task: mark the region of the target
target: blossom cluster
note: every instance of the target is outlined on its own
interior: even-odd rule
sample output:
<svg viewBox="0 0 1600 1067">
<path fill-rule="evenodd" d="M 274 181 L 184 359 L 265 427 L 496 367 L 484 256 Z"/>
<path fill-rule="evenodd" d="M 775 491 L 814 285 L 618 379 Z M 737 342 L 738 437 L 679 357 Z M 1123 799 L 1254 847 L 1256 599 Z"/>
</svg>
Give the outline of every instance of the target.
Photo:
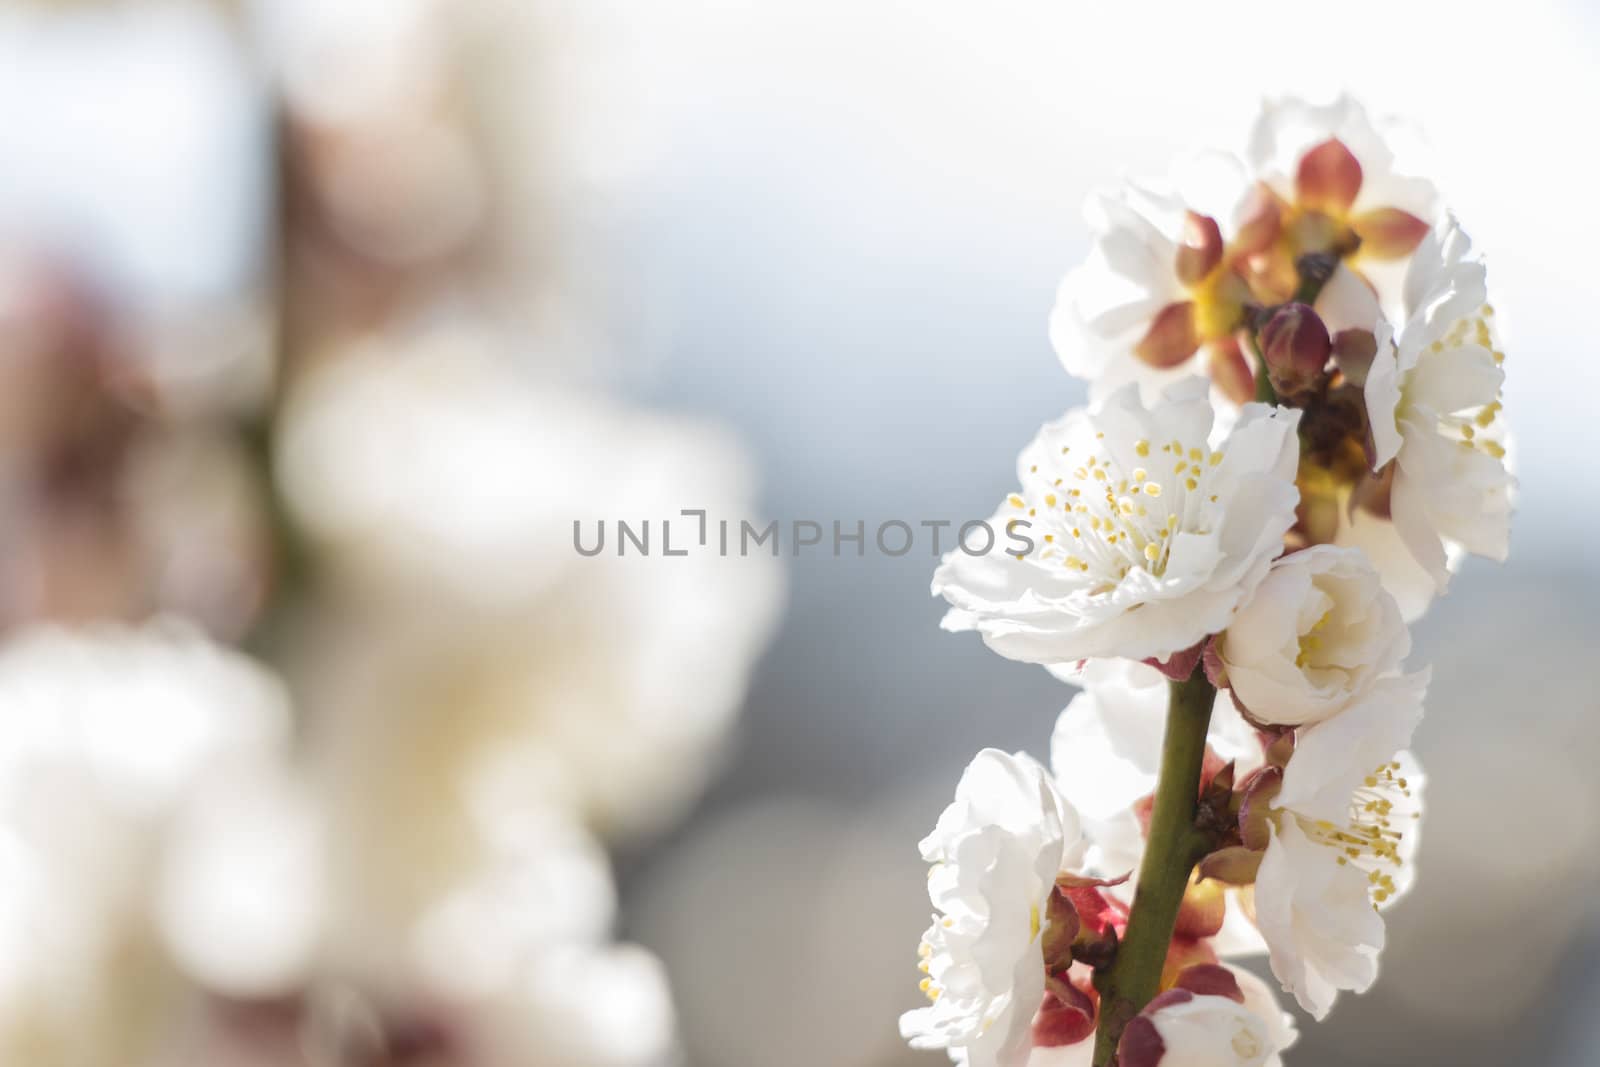
<svg viewBox="0 0 1600 1067">
<path fill-rule="evenodd" d="M 946 555 L 933 580 L 950 631 L 974 630 L 1001 656 L 1043 666 L 1081 688 L 1055 724 L 1049 769 L 1023 754 L 980 753 L 923 848 L 935 916 L 920 948 L 928 1006 L 905 1014 L 900 1028 L 914 1047 L 943 1049 L 971 1067 L 1276 1065 L 1297 1032 L 1265 983 L 1227 961 L 1263 952 L 1281 989 L 1319 1021 L 1342 993 L 1371 987 L 1385 939 L 1384 911 L 1412 884 L 1424 778 L 1409 750 L 1430 674 L 1405 668 L 1411 623 L 1442 593 L 1465 554 L 1505 558 L 1513 487 L 1501 398 L 1503 356 L 1481 262 L 1430 182 L 1409 170 L 1398 134 L 1347 97 L 1319 106 L 1292 99 L 1267 103 L 1241 155 L 1213 153 L 1183 161 L 1165 182 L 1132 182 L 1090 198 L 1091 253 L 1062 283 L 1050 331 L 1065 369 L 1088 382 L 1089 403 L 1044 426 L 1026 448 L 993 523 L 1027 522 L 1036 551 Z M 1135 946 L 1166 945 L 1146 966 Z"/>
</svg>

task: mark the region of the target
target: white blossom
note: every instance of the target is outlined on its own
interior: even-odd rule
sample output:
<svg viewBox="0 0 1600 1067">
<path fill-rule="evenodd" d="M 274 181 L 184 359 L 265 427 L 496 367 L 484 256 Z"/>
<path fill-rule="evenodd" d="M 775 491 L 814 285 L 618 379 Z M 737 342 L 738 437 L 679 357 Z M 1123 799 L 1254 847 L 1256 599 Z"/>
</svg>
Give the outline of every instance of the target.
<svg viewBox="0 0 1600 1067">
<path fill-rule="evenodd" d="M 1236 608 L 1262 580 L 1294 519 L 1297 411 L 1247 404 L 1227 440 L 1211 442 L 1213 416 L 1203 381 L 1190 381 L 1171 387 L 1164 402 L 1147 410 L 1130 384 L 1097 408 L 1075 410 L 1044 427 L 1018 460 L 1020 491 L 1010 495 L 990 522 L 997 536 L 988 552 L 974 557 L 961 547 L 947 555 L 934 577 L 933 590 L 952 604 L 942 624 L 947 630 L 978 630 L 991 648 L 1012 659 L 1057 666 L 1095 657 L 1165 658 L 1226 627 Z M 1006 531 L 1024 531 L 1033 548 L 1023 552 Z"/>
<path fill-rule="evenodd" d="M 1382 588 L 1378 574 L 1360 551 L 1318 546 L 1282 557 L 1213 646 L 1237 701 L 1257 722 L 1302 727 L 1328 718 L 1366 693 L 1377 679 L 1397 667 L 1409 651 L 1410 637 L 1394 599 Z"/>
<path fill-rule="evenodd" d="M 211 644 L 187 625 L 161 620 L 141 627 L 33 628 L 14 634 L 0 649 L 0 1061 L 43 1065 L 156 1063 L 179 1020 L 202 1003 L 204 989 L 255 996 L 280 994 L 300 973 L 317 932 L 313 883 L 300 868 L 255 864 L 249 840 L 235 841 L 234 856 L 247 858 L 276 906 L 271 911 L 233 909 L 226 937 L 197 951 L 189 934 L 204 917 L 165 911 L 160 887 L 186 882 L 192 841 L 184 830 L 233 785 L 282 772 L 290 721 L 283 686 L 244 656 Z"/>
<path fill-rule="evenodd" d="M 490 772 L 525 801 L 576 809 L 610 835 L 640 834 L 662 826 L 694 798 L 712 768 L 741 705 L 754 660 L 771 632 L 781 597 L 781 572 L 771 557 L 720 554 L 717 523 L 750 517 L 751 480 L 737 444 L 709 426 L 637 412 L 591 396 L 534 385 L 476 338 L 448 332 L 354 351 L 298 384 L 285 409 L 279 474 L 289 506 L 319 550 L 326 595 L 308 620 L 294 674 L 305 679 L 312 711 L 359 760 L 364 738 L 392 728 L 420 736 L 446 731 L 499 768 Z M 615 523 L 651 520 L 651 555 L 621 551 Z M 576 522 L 588 547 L 604 521 L 608 536 L 603 553 L 582 557 L 573 543 Z M 704 541 L 699 518 L 679 514 L 683 508 L 706 509 Z M 668 520 L 674 558 L 663 558 Z"/>
<path fill-rule="evenodd" d="M 919 848 L 930 865 L 929 896 L 937 911 L 920 948 L 926 978 L 921 985 L 931 1004 L 901 1016 L 900 1031 L 916 1049 L 951 1049 L 952 1058 L 975 1067 L 1021 1067 L 1028 1059 L 1031 1023 L 1045 992 L 1045 973 L 1041 936 L 1046 923 L 1047 904 L 1059 872 L 1081 859 L 1083 845 L 1076 813 L 1059 795 L 1047 771 L 1031 758 L 987 748 L 972 761 L 959 783 L 954 800 Z"/>
<path fill-rule="evenodd" d="M 1184 162 L 1168 182 L 1129 182 L 1091 195 L 1085 205 L 1085 218 L 1094 237 L 1088 260 L 1065 277 L 1051 318 L 1051 339 L 1067 371 L 1089 382 L 1091 400 L 1099 401 L 1130 381 L 1138 383 L 1146 401 L 1156 402 L 1165 386 L 1205 370 L 1213 357 L 1207 346 L 1228 341 L 1242 319 L 1243 305 L 1252 298 L 1247 283 L 1224 261 L 1224 246 L 1237 232 L 1250 185 L 1244 167 L 1234 158 L 1213 152 Z"/>
<path fill-rule="evenodd" d="M 1359 700 L 1339 714 L 1301 732 L 1276 795 L 1264 800 L 1268 841 L 1254 887 L 1255 920 L 1268 946 L 1272 972 L 1303 1008 L 1320 1020 L 1328 1013 L 1339 990 L 1365 991 L 1376 978 L 1378 957 L 1384 944 L 1384 923 L 1378 911 L 1410 886 L 1420 812 L 1421 774 L 1404 748 L 1421 717 L 1427 672 L 1382 678 Z"/>
<path fill-rule="evenodd" d="M 1381 344 L 1363 390 L 1375 445 L 1375 469 L 1394 463 L 1386 507 L 1392 527 L 1360 512 L 1342 540 L 1365 547 L 1375 543 L 1374 559 L 1380 564 L 1399 555 L 1385 541 L 1392 533 L 1415 563 L 1400 567 L 1397 584 L 1415 585 L 1406 572 L 1419 568 L 1431 582 L 1433 592 L 1442 592 L 1463 552 L 1503 561 L 1507 555 L 1514 480 L 1509 470 L 1507 433 L 1501 402 L 1503 352 L 1499 349 L 1486 296 L 1483 264 L 1469 257 L 1470 241 L 1452 218 L 1423 241 L 1405 278 L 1405 319 L 1392 344 Z"/>
</svg>

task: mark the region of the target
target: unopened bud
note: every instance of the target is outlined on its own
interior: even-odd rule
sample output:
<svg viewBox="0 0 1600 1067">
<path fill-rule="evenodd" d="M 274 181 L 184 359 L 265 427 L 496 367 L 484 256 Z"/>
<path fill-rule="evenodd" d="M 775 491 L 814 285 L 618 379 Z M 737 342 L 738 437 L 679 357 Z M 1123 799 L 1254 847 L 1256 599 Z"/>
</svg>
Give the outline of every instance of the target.
<svg viewBox="0 0 1600 1067">
<path fill-rule="evenodd" d="M 1259 335 L 1260 346 L 1273 386 L 1280 395 L 1292 396 L 1310 389 L 1320 378 L 1331 352 L 1331 339 L 1321 319 L 1311 307 L 1302 303 L 1288 303 L 1277 309 L 1262 328 Z"/>
</svg>

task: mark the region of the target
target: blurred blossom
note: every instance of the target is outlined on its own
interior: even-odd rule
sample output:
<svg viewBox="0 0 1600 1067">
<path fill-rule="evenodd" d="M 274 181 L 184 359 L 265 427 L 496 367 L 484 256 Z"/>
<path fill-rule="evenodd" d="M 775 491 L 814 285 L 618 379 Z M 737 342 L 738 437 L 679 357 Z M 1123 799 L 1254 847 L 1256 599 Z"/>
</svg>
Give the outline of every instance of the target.
<svg viewBox="0 0 1600 1067">
<path fill-rule="evenodd" d="M 624 409 L 593 397 L 536 388 L 459 337 L 433 336 L 387 351 L 379 344 L 349 354 L 302 382 L 286 404 L 278 468 L 286 500 L 322 554 L 325 582 L 335 592 L 307 667 L 315 705 L 339 710 L 318 720 L 333 739 L 333 780 L 386 770 L 369 756 L 380 741 L 427 761 L 408 778 L 439 782 L 438 808 L 479 804 L 490 810 L 553 803 L 582 812 L 606 832 L 632 833 L 661 827 L 696 794 L 740 704 L 753 662 L 769 635 L 779 600 L 780 568 L 770 557 L 719 557 L 714 542 L 682 558 L 579 556 L 572 541 L 573 522 L 653 519 L 678 519 L 680 532 L 696 529 L 682 508 L 707 509 L 709 522 L 750 517 L 749 475 L 734 443 L 703 425 Z"/>
<path fill-rule="evenodd" d="M 186 850 L 175 846 L 173 827 L 196 815 L 195 806 L 224 784 L 270 772 L 283 757 L 289 723 L 285 693 L 268 674 L 237 654 L 217 648 L 180 623 L 158 622 L 136 629 L 109 627 L 78 631 L 49 627 L 22 631 L 0 651 L 0 902 L 0 1061 L 40 1067 L 154 1063 L 167 1056 L 182 1024 L 201 1004 L 199 979 L 167 937 L 172 928 L 159 921 L 150 889 L 168 863 L 183 867 Z M 224 961 L 224 953 L 270 949 L 251 920 L 266 919 L 281 933 L 303 884 L 281 881 L 273 887 L 281 914 L 237 915 L 225 941 L 207 947 L 209 958 L 238 974 L 256 962 L 247 958 Z M 250 839 L 240 839 L 235 852 L 243 857 Z"/>
</svg>

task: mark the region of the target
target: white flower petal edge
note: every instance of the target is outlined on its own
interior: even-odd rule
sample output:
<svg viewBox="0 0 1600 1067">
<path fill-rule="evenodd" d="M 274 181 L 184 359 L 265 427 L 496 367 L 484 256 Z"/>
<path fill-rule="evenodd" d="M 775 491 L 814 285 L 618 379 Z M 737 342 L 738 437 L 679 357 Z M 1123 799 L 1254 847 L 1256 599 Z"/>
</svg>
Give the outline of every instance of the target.
<svg viewBox="0 0 1600 1067">
<path fill-rule="evenodd" d="M 1393 901 L 1409 887 L 1417 837 L 1422 777 L 1410 755 L 1402 751 L 1420 719 L 1428 672 L 1380 679 L 1366 696 L 1335 717 L 1303 731 L 1287 767 L 1280 792 L 1269 803 L 1269 840 L 1254 887 L 1255 919 L 1268 947 L 1272 972 L 1305 1010 L 1319 1020 L 1327 1015 L 1339 990 L 1365 991 L 1377 977 L 1377 960 L 1384 943 L 1384 925 L 1377 908 Z"/>
<path fill-rule="evenodd" d="M 1396 601 L 1383 589 L 1378 573 L 1360 550 L 1318 546 L 1277 559 L 1268 575 L 1214 645 L 1237 702 L 1261 723 L 1301 727 L 1330 718 L 1363 694 L 1381 676 L 1398 667 L 1410 650 L 1410 638 Z"/>
<path fill-rule="evenodd" d="M 1011 494 L 991 521 L 997 537 L 989 553 L 973 557 L 960 548 L 947 555 L 934 575 L 933 591 L 952 605 L 941 625 L 952 631 L 975 629 L 1001 655 L 1026 662 L 1060 665 L 1098 657 L 1165 658 L 1222 629 L 1265 576 L 1295 518 L 1298 411 L 1247 404 L 1231 434 L 1216 449 L 1210 446 L 1213 417 L 1204 380 L 1194 379 L 1170 388 L 1161 404 L 1147 410 L 1132 385 L 1119 389 L 1098 409 L 1077 409 L 1043 428 L 1019 459 L 1020 492 Z M 1020 555 L 1005 531 L 1015 529 L 1032 539 L 1033 549 Z"/>
<path fill-rule="evenodd" d="M 1083 845 L 1076 814 L 1059 795 L 1047 771 L 1032 758 L 986 748 L 970 763 L 957 788 L 955 799 L 920 846 L 923 857 L 930 863 L 929 896 L 937 911 L 920 949 L 927 977 L 922 985 L 931 1005 L 902 1015 L 900 1031 L 915 1049 L 953 1049 L 953 1058 L 976 1067 L 1020 1067 L 1028 1060 L 1031 1022 L 1044 994 L 1044 966 L 1041 939 L 1048 901 L 1058 872 L 1081 859 Z"/>
<path fill-rule="evenodd" d="M 1363 388 L 1376 446 L 1376 468 L 1395 462 L 1389 505 L 1395 533 L 1440 593 L 1447 587 L 1453 564 L 1463 552 L 1503 561 L 1508 553 L 1514 479 L 1509 464 L 1509 433 L 1501 415 L 1502 353 L 1497 346 L 1486 298 L 1483 264 L 1468 257 L 1470 241 L 1452 217 L 1429 234 L 1415 254 L 1405 282 L 1406 319 L 1393 345 L 1382 344 Z"/>
</svg>

